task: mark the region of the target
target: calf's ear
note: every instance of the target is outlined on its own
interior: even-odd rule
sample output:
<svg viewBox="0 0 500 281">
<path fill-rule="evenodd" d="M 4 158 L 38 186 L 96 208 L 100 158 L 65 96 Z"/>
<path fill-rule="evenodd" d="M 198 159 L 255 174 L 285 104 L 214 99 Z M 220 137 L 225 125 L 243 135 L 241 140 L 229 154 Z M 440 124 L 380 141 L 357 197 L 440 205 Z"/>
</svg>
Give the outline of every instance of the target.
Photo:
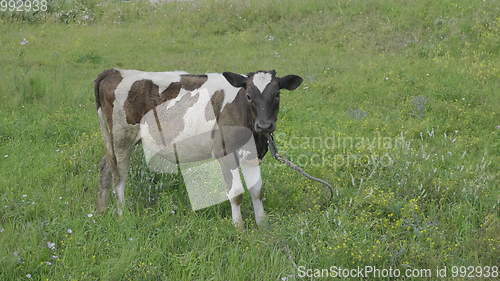
<svg viewBox="0 0 500 281">
<path fill-rule="evenodd" d="M 244 76 L 236 73 L 228 72 L 223 72 L 223 75 L 229 83 L 233 86 L 237 88 L 244 87 L 246 86 L 246 83 L 247 77 Z"/>
<path fill-rule="evenodd" d="M 300 76 L 294 75 L 288 75 L 281 78 L 279 78 L 279 85 L 280 89 L 295 90 L 296 88 L 300 86 L 303 81 L 303 80 Z"/>
</svg>

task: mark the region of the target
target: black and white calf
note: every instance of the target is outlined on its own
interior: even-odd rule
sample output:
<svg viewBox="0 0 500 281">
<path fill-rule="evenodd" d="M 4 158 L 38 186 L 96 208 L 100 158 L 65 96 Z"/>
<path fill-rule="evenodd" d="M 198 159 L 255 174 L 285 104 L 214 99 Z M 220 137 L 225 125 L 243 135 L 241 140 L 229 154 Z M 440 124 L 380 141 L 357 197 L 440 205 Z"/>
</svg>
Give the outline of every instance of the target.
<svg viewBox="0 0 500 281">
<path fill-rule="evenodd" d="M 243 224 L 240 209 L 242 199 L 243 187 L 240 175 L 240 169 L 251 196 L 257 223 L 261 224 L 266 220 L 262 202 L 260 162 L 267 151 L 267 134 L 275 130 L 281 89 L 294 90 L 302 83 L 302 78 L 293 74 L 278 78 L 275 71 L 259 71 L 243 75 L 229 72 L 194 75 L 183 72 L 145 72 L 133 70 L 110 69 L 100 73 L 95 81 L 96 101 L 100 124 L 106 147 L 106 153 L 101 162 L 100 188 L 98 193 L 97 208 L 99 212 L 105 211 L 110 188 L 112 184 L 118 199 L 118 213 L 122 215 L 124 204 L 124 194 L 128 171 L 130 154 L 134 145 L 141 141 L 145 148 L 146 157 L 153 158 L 158 155 L 174 164 L 205 160 L 212 158 L 218 159 L 228 188 L 228 196 L 231 202 L 233 223 L 240 228 Z M 254 144 L 255 150 L 246 148 L 249 143 Z"/>
</svg>

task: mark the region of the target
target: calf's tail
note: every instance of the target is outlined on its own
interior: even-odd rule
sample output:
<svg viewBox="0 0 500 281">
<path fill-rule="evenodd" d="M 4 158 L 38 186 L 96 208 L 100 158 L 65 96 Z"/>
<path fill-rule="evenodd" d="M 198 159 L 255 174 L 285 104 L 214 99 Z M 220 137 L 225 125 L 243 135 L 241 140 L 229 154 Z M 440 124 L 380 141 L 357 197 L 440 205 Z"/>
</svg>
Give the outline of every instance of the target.
<svg viewBox="0 0 500 281">
<path fill-rule="evenodd" d="M 112 120 L 108 120 L 104 114 L 102 106 L 101 99 L 100 86 L 101 82 L 105 79 L 110 72 L 115 70 L 110 69 L 102 72 L 97 77 L 94 81 L 94 88 L 95 100 L 99 119 L 99 123 L 105 144 L 106 150 L 106 157 L 109 164 L 113 172 L 113 176 L 117 174 L 117 164 L 116 156 L 114 152 L 114 146 L 112 128 L 112 124 L 108 124 L 108 122 L 112 122 Z"/>
</svg>

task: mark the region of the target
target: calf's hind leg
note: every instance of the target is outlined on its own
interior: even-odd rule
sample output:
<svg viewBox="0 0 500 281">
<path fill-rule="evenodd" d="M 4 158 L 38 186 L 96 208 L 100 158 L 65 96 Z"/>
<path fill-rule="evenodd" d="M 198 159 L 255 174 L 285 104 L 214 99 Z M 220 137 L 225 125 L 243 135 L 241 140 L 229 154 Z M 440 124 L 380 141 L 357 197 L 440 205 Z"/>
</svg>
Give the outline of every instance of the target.
<svg viewBox="0 0 500 281">
<path fill-rule="evenodd" d="M 117 213 L 119 216 L 123 215 L 123 210 L 125 203 L 125 188 L 128 175 L 128 171 L 130 162 L 130 155 L 133 142 L 130 146 L 126 146 L 126 148 L 115 148 L 116 161 L 117 161 L 116 173 L 114 183 L 114 190 L 117 197 Z"/>
<path fill-rule="evenodd" d="M 100 185 L 98 193 L 97 204 L 97 209 L 98 213 L 104 213 L 107 207 L 107 202 L 109 197 L 109 193 L 112 183 L 112 170 L 110 160 L 108 160 L 107 156 L 104 156 L 100 163 Z"/>
</svg>

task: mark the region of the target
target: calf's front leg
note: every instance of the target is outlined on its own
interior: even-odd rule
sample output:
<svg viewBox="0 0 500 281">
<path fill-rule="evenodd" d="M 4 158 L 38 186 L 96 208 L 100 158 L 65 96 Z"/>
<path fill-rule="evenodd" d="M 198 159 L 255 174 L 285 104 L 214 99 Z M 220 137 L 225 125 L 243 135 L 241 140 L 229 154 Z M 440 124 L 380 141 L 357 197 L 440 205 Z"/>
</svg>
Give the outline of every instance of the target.
<svg viewBox="0 0 500 281">
<path fill-rule="evenodd" d="M 261 227 L 267 225 L 267 221 L 263 206 L 262 197 L 263 199 L 262 187 L 262 183 L 261 172 L 260 167 L 257 160 L 253 161 L 242 161 L 241 165 L 241 169 L 245 180 L 246 185 L 250 193 L 251 197 L 257 225 Z"/>
<path fill-rule="evenodd" d="M 244 222 L 241 213 L 241 204 L 243 200 L 243 194 L 244 190 L 240 175 L 239 170 L 236 159 L 232 153 L 219 160 L 221 165 L 222 171 L 228 190 L 227 195 L 229 199 L 231 204 L 232 218 L 233 223 L 237 229 L 242 230 L 244 229 Z"/>
</svg>

